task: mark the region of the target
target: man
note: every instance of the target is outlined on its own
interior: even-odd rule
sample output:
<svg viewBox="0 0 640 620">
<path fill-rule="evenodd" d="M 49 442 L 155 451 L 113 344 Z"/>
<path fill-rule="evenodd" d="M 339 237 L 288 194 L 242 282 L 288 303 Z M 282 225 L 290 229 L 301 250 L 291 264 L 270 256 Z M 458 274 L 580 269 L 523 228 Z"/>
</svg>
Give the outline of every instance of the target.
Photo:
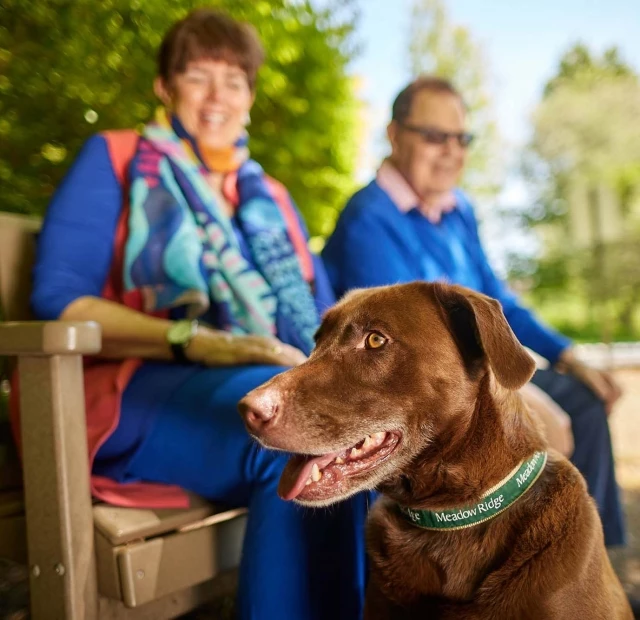
<svg viewBox="0 0 640 620">
<path fill-rule="evenodd" d="M 624 525 L 615 477 L 607 416 L 621 392 L 610 374 L 589 367 L 577 360 L 570 341 L 538 320 L 496 276 L 488 262 L 477 232 L 477 225 L 470 200 L 456 186 L 463 169 L 472 136 L 465 131 L 466 114 L 462 98 L 449 82 L 438 78 L 422 77 L 409 84 L 396 98 L 387 132 L 392 154 L 382 164 L 374 180 L 351 198 L 322 254 L 336 294 L 340 295 L 349 289 L 420 280 L 445 280 L 478 290 L 500 301 L 509 324 L 522 343 L 549 361 L 551 370 L 537 372 L 533 381 L 570 415 L 575 447 L 571 460 L 584 475 L 601 515 L 607 545 L 624 544 Z"/>
</svg>

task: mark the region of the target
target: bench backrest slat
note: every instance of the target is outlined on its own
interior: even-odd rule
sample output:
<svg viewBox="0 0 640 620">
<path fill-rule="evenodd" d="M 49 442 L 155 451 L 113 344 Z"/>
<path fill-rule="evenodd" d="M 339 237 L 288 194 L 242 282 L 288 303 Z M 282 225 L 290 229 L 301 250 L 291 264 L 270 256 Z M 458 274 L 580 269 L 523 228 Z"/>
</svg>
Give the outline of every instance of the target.
<svg viewBox="0 0 640 620">
<path fill-rule="evenodd" d="M 36 238 L 42 222 L 37 218 L 0 212 L 0 319 L 7 321 L 26 320 L 30 318 L 29 299 L 32 281 L 31 273 L 35 257 Z"/>
</svg>

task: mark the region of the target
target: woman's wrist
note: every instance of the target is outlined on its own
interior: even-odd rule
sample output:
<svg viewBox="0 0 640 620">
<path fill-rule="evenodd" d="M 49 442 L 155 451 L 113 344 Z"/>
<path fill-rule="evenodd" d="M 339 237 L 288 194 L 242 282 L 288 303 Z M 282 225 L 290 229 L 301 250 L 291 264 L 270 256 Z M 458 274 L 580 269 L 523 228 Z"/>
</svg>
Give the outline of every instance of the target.
<svg viewBox="0 0 640 620">
<path fill-rule="evenodd" d="M 206 364 L 210 360 L 212 351 L 218 348 L 228 349 L 235 338 L 233 334 L 225 331 L 211 328 L 200 324 L 190 343 L 185 349 L 185 353 L 187 358 L 194 363 Z"/>
<path fill-rule="evenodd" d="M 212 332 L 216 331 L 202 325 L 198 325 L 198 329 L 191 340 L 189 344 L 184 350 L 186 356 L 192 363 L 204 363 L 208 351 L 210 351 L 212 344 Z"/>
</svg>

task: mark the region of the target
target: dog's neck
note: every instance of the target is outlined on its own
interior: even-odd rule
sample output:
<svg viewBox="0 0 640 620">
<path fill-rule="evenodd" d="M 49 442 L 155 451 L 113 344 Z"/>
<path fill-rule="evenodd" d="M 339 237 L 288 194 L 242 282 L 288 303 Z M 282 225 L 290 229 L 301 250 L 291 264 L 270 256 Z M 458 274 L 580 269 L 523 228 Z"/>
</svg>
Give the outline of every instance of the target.
<svg viewBox="0 0 640 620">
<path fill-rule="evenodd" d="M 543 471 L 547 460 L 547 453 L 540 451 L 534 453 L 532 457 L 519 463 L 505 478 L 496 485 L 485 492 L 478 503 L 442 511 L 421 510 L 417 511 L 400 505 L 400 511 L 409 522 L 422 528 L 432 530 L 455 530 L 466 529 L 487 522 L 507 510 L 522 498 L 535 483 Z"/>
<path fill-rule="evenodd" d="M 496 386 L 489 372 L 477 382 L 477 397 L 471 409 L 453 418 L 450 425 L 439 433 L 434 439 L 400 476 L 380 486 L 380 491 L 403 506 L 418 510 L 441 510 L 477 502 L 486 491 L 496 485 L 520 463 L 537 451 L 545 450 L 545 442 L 519 395 Z"/>
</svg>

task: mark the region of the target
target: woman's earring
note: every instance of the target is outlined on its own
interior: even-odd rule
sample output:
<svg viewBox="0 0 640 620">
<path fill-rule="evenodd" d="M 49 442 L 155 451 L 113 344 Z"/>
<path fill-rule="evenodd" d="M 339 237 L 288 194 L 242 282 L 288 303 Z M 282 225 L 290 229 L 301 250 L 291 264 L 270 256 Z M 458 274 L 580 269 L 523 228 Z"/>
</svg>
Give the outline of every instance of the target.
<svg viewBox="0 0 640 620">
<path fill-rule="evenodd" d="M 244 125 L 247 126 L 251 124 L 251 119 L 250 114 L 251 113 L 247 112 L 244 121 Z"/>
</svg>

